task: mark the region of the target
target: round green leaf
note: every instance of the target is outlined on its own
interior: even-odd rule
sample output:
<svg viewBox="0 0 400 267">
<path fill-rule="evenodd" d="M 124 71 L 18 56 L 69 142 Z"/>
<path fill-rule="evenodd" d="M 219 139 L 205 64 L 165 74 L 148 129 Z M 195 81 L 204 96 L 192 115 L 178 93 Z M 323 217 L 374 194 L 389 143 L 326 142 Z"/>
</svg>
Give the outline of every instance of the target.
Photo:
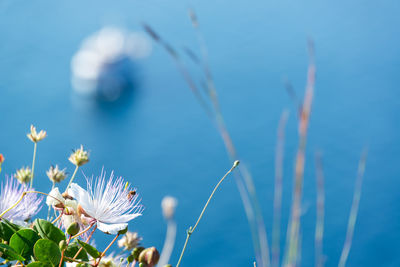
<svg viewBox="0 0 400 267">
<path fill-rule="evenodd" d="M 54 242 L 50 240 L 46 239 L 39 239 L 34 246 L 34 255 L 37 260 L 43 263 L 50 263 L 54 266 L 58 266 L 60 262 L 61 258 L 61 252 L 58 245 Z"/>
<path fill-rule="evenodd" d="M 90 245 L 78 239 L 77 240 L 77 241 L 89 255 L 96 259 L 97 258 L 99 258 L 101 254 L 100 253 L 97 249 Z"/>
<path fill-rule="evenodd" d="M 30 258 L 31 255 L 33 255 L 33 249 L 34 245 L 39 238 L 38 234 L 34 231 L 30 229 L 22 229 L 14 233 L 10 239 L 9 245 L 20 255 L 26 259 Z"/>
<path fill-rule="evenodd" d="M 34 227 L 42 238 L 48 239 L 54 241 L 57 245 L 62 240 L 66 240 L 65 234 L 60 229 L 55 226 L 50 222 L 42 219 L 36 219 L 34 222 Z"/>
<path fill-rule="evenodd" d="M 22 228 L 21 226 L 14 224 L 3 218 L 2 218 L 0 222 L 0 238 L 8 242 L 13 234 Z"/>
<path fill-rule="evenodd" d="M 21 256 L 11 247 L 5 244 L 0 244 L 0 257 L 9 261 L 17 260 L 21 261 L 25 261 L 25 259 Z"/>
<path fill-rule="evenodd" d="M 67 248 L 64 253 L 66 257 L 73 258 L 76 254 L 79 251 L 80 247 L 76 242 L 72 242 Z M 89 261 L 88 256 L 85 250 L 83 248 L 79 253 L 76 259 L 79 259 L 85 261 Z"/>
</svg>

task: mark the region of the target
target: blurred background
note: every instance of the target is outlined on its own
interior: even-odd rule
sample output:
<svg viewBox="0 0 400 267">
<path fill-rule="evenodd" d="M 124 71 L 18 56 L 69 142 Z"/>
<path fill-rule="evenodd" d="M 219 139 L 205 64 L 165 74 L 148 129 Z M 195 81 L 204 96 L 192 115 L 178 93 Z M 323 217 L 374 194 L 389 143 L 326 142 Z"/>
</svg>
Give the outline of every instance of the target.
<svg viewBox="0 0 400 267">
<path fill-rule="evenodd" d="M 77 181 L 84 184 L 83 175 L 99 175 L 102 167 L 132 182 L 137 188 L 145 208 L 144 215 L 130 223 L 130 230 L 140 232 L 144 245 L 162 248 L 166 228 L 159 204 L 165 195 L 175 196 L 179 202 L 176 213 L 178 228 L 177 241 L 170 263 L 176 264 L 189 226 L 193 225 L 214 185 L 231 165 L 218 132 L 186 85 L 168 54 L 142 31 L 141 22 L 148 23 L 180 52 L 186 46 L 199 54 L 199 47 L 187 11 L 188 7 L 195 8 L 209 51 L 209 59 L 226 123 L 239 152 L 241 160 L 246 163 L 253 175 L 263 213 L 269 240 L 271 236 L 276 134 L 280 114 L 285 107 L 291 111 L 286 132 L 282 226 L 286 229 L 290 209 L 294 160 L 298 142 L 296 108 L 285 90 L 284 79 L 289 79 L 299 97 L 303 96 L 308 61 L 306 42 L 309 36 L 315 41 L 317 74 L 315 97 L 310 123 L 304 184 L 302 227 L 303 244 L 302 266 L 311 266 L 314 261 L 314 235 L 316 202 L 314 153 L 317 148 L 323 152 L 326 197 L 324 251 L 327 266 L 337 266 L 343 245 L 361 150 L 367 145 L 369 152 L 357 224 L 347 266 L 400 266 L 400 193 L 400 137 L 400 49 L 400 2 L 395 0 L 373 1 L 264 1 L 163 1 L 45 1 L 4 0 L 0 2 L 0 115 L 1 120 L 0 151 L 6 158 L 1 176 L 14 173 L 17 168 L 31 164 L 33 144 L 25 137 L 31 123 L 48 132 L 48 137 L 38 145 L 35 185 L 46 192 L 52 185 L 44 173 L 52 163 L 73 173 L 73 166 L 67 159 L 71 151 L 83 144 L 90 152 L 90 162 L 81 168 Z M 250 231 L 234 179 L 228 179 L 220 188 L 191 240 L 182 264 L 186 266 L 251 266 L 254 258 Z M 188 60 L 188 67 L 195 77 L 200 77 L 199 68 Z M 98 233 L 97 243 L 101 247 L 111 237 Z"/>
</svg>

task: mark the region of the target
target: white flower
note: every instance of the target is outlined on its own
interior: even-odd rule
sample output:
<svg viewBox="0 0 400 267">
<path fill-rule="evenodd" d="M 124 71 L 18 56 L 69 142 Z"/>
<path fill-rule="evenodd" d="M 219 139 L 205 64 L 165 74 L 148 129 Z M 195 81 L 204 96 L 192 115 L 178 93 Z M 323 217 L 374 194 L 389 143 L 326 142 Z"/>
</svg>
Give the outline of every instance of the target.
<svg viewBox="0 0 400 267">
<path fill-rule="evenodd" d="M 118 245 L 120 248 L 124 248 L 126 250 L 131 250 L 138 246 L 140 241 L 143 239 L 135 232 L 129 232 L 129 231 L 119 240 L 118 241 Z"/>
<path fill-rule="evenodd" d="M 77 222 L 82 230 L 89 223 L 85 223 L 85 220 L 82 219 L 78 211 L 78 205 L 77 201 L 72 199 L 67 196 L 65 197 L 62 195 L 57 187 L 54 187 L 51 191 L 46 199 L 46 204 L 52 207 L 57 210 L 64 210 L 61 218 L 62 224 L 64 229 L 68 229 L 68 228 L 72 223 Z M 85 237 L 85 235 L 82 236 Z"/>
<path fill-rule="evenodd" d="M 67 214 L 73 211 L 77 211 L 78 209 L 78 204 L 76 200 L 72 199 L 72 197 L 64 197 L 60 192 L 57 186 L 50 191 L 50 192 L 46 199 L 46 204 L 53 207 L 57 209 L 64 209 L 64 212 Z"/>
<path fill-rule="evenodd" d="M 126 255 L 118 255 L 114 256 L 114 253 L 111 253 L 111 254 L 105 257 L 102 257 L 100 261 L 98 266 L 101 267 L 114 267 L 121 266 L 125 261 Z"/>
<path fill-rule="evenodd" d="M 15 176 L 14 176 L 21 184 L 24 183 L 29 183 L 32 179 L 33 175 L 31 170 L 30 167 L 22 167 L 21 169 L 17 170 Z"/>
<path fill-rule="evenodd" d="M 32 124 L 30 128 L 31 132 L 27 134 L 27 136 L 32 142 L 36 143 L 40 141 L 46 137 L 46 131 L 41 130 L 38 134 L 36 130 L 36 129 Z"/>
<path fill-rule="evenodd" d="M 4 214 L 4 218 L 10 220 L 18 222 L 23 222 L 29 219 L 40 211 L 41 208 L 40 203 L 43 197 L 38 197 L 37 195 L 32 193 L 33 194 L 26 194 L 20 203 L 8 212 Z M 6 179 L 5 183 L 1 183 L 0 200 L 0 214 L 15 204 L 21 197 L 24 192 L 33 189 L 29 188 L 25 185 L 18 183 L 18 181 L 12 177 Z"/>
<path fill-rule="evenodd" d="M 54 166 L 56 167 L 52 166 L 50 168 L 46 173 L 50 180 L 55 183 L 58 183 L 62 181 L 66 178 L 65 168 L 61 170 L 62 169 L 59 169 L 58 165 Z"/>
<path fill-rule="evenodd" d="M 81 166 L 85 164 L 89 161 L 89 153 L 83 149 L 83 148 L 82 144 L 81 147 L 78 149 L 74 150 L 72 154 L 70 155 L 69 160 L 72 163 L 77 166 Z"/>
<path fill-rule="evenodd" d="M 99 178 L 98 176 L 93 184 L 93 176 L 89 181 L 87 178 L 87 190 L 85 190 L 75 183 L 72 183 L 68 191 L 69 194 L 78 201 L 80 207 L 86 216 L 90 217 L 96 221 L 98 229 L 109 234 L 116 234 L 120 231 L 126 229 L 129 221 L 141 215 L 143 208 L 137 200 L 138 196 L 137 194 L 131 194 L 131 192 L 137 192 L 130 189 L 130 186 L 126 186 L 125 183 L 121 177 L 114 180 L 113 172 L 111 175 L 107 183 L 105 180 L 105 172 L 102 172 Z"/>
</svg>

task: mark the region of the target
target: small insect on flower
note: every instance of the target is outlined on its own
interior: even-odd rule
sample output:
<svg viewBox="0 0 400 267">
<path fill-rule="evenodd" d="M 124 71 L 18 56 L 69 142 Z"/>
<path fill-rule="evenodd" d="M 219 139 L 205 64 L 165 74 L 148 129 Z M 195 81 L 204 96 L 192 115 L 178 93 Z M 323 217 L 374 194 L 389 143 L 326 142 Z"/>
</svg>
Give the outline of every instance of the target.
<svg viewBox="0 0 400 267">
<path fill-rule="evenodd" d="M 58 183 L 62 181 L 66 178 L 65 168 L 61 170 L 59 168 L 57 164 L 54 168 L 54 166 L 51 166 L 49 170 L 46 173 L 50 180 L 55 183 Z"/>
<path fill-rule="evenodd" d="M 30 167 L 23 167 L 16 171 L 15 177 L 21 184 L 28 183 L 31 181 L 33 176 Z"/>
<path fill-rule="evenodd" d="M 38 134 L 36 130 L 36 129 L 32 124 L 30 128 L 30 133 L 27 134 L 27 136 L 32 142 L 36 143 L 42 140 L 47 136 L 46 131 L 41 130 Z"/>
<path fill-rule="evenodd" d="M 128 200 L 132 200 L 133 198 L 136 194 L 136 190 L 131 190 L 133 191 L 129 191 L 127 196 L 128 198 Z"/>
<path fill-rule="evenodd" d="M 105 180 L 105 173 L 103 170 L 100 176 L 93 182 L 93 177 L 89 179 L 87 177 L 87 190 L 85 190 L 75 183 L 72 183 L 67 192 L 75 199 L 76 199 L 82 211 L 83 215 L 92 219 L 96 222 L 99 230 L 109 234 L 116 234 L 120 231 L 125 230 L 128 226 L 128 222 L 137 217 L 142 215 L 143 206 L 139 204 L 137 192 L 129 198 L 129 192 L 136 191 L 131 189 L 129 185 L 127 186 L 121 177 L 116 179 L 115 180 L 112 172 L 108 181 Z"/>
<path fill-rule="evenodd" d="M 88 162 L 89 161 L 89 157 L 88 152 L 84 150 L 82 144 L 81 147 L 78 149 L 74 150 L 74 152 L 70 155 L 69 160 L 72 163 L 77 166 L 81 166 Z"/>
<path fill-rule="evenodd" d="M 40 211 L 42 198 L 43 197 L 39 197 L 35 194 L 26 194 L 25 196 L 19 204 L 4 214 L 4 218 L 16 222 L 23 222 L 29 219 Z M 6 179 L 5 183 L 1 182 L 0 201 L 0 214 L 6 210 L 14 205 L 21 197 L 24 191 L 31 190 L 31 188 L 28 189 L 26 185 L 20 184 L 15 178 L 11 177 Z"/>
</svg>

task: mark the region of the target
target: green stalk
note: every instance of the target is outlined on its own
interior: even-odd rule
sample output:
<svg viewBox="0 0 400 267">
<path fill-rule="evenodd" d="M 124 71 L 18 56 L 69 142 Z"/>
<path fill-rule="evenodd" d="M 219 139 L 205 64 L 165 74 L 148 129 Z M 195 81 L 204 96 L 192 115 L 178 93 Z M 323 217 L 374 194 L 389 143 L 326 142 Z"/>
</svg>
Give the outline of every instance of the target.
<svg viewBox="0 0 400 267">
<path fill-rule="evenodd" d="M 32 163 L 32 175 L 30 185 L 31 189 L 33 185 L 34 173 L 35 164 L 36 156 L 37 144 L 35 141 L 34 146 L 33 158 Z"/>
<path fill-rule="evenodd" d="M 237 160 L 236 160 L 230 170 L 223 176 L 215 187 L 208 199 L 201 213 L 194 226 L 195 227 L 189 227 L 189 229 L 187 231 L 187 235 L 186 240 L 184 244 L 184 246 L 180 255 L 180 257 L 176 266 L 177 267 L 179 267 L 180 263 L 182 259 L 188 243 L 189 239 L 191 235 L 197 227 L 204 214 L 204 213 L 208 206 L 210 202 L 216 191 L 220 185 L 229 174 L 239 165 L 239 161 Z"/>
<path fill-rule="evenodd" d="M 67 191 L 73 181 L 77 172 L 77 171 L 79 167 L 77 164 L 76 167 L 70 180 L 67 187 L 66 188 Z"/>
</svg>

